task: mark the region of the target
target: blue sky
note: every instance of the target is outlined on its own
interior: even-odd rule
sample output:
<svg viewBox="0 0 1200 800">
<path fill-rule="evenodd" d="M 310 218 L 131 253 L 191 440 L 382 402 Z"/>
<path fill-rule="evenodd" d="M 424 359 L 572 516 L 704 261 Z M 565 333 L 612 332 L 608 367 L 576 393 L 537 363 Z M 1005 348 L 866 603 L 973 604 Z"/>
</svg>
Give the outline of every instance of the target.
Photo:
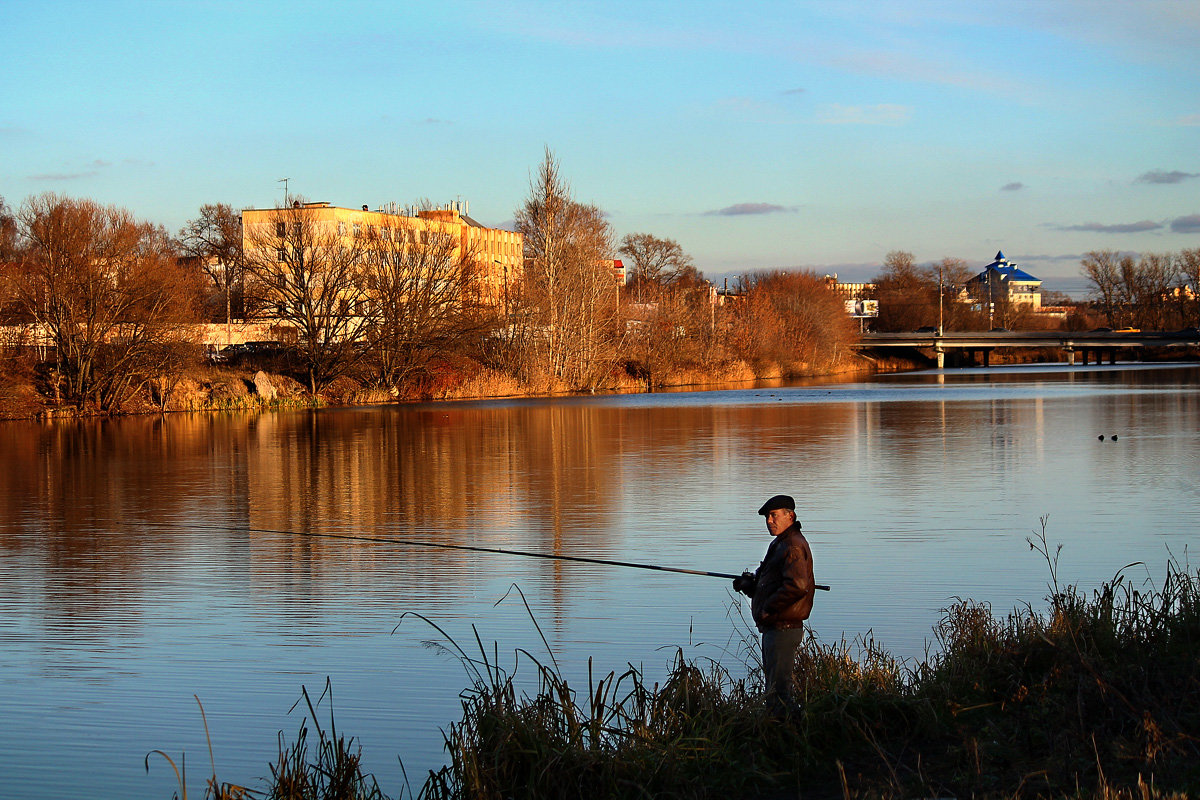
<svg viewBox="0 0 1200 800">
<path fill-rule="evenodd" d="M 619 235 L 641 231 L 676 239 L 710 279 L 761 268 L 800 267 L 860 279 L 874 274 L 888 250 L 910 250 L 923 263 L 951 256 L 982 266 L 998 249 L 1038 277 L 1077 276 L 1079 256 L 1092 248 L 1161 253 L 1200 245 L 1200 4 L 1189 0 L 1110 2 L 532 2 L 31 2 L 0 1 L 0 193 L 11 206 L 45 190 L 122 206 L 174 231 L 204 203 L 268 207 L 283 201 L 283 177 L 292 192 L 344 206 L 467 199 L 472 216 L 489 225 L 508 225 L 547 146 L 554 151 L 577 199 L 601 206 Z"/>
</svg>

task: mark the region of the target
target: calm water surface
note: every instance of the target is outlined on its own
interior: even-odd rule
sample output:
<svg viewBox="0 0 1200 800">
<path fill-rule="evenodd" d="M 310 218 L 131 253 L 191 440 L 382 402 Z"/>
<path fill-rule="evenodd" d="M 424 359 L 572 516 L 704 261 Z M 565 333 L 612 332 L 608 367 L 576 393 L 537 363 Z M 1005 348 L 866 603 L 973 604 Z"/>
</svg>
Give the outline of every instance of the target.
<svg viewBox="0 0 1200 800">
<path fill-rule="evenodd" d="M 392 797 L 404 791 L 399 755 L 416 791 L 427 771 L 443 764 L 440 729 L 457 720 L 467 675 L 423 617 L 472 650 L 478 637 L 510 667 L 519 647 L 547 659 L 545 640 L 566 673 L 585 685 L 589 657 L 601 673 L 635 663 L 660 676 L 678 648 L 744 672 L 736 601 L 725 580 L 555 561 L 299 536 L 274 531 L 380 535 L 734 572 L 756 565 L 768 541 L 755 509 L 769 494 L 793 493 L 815 554 L 817 577 L 834 590 L 817 598 L 812 627 L 821 640 L 874 638 L 900 657 L 919 657 L 931 646 L 940 610 L 960 596 L 990 602 L 1000 612 L 1027 601 L 1040 608 L 1050 572 L 1025 541 L 1047 514 L 1050 544 L 1062 544 L 1059 580 L 1091 587 L 1125 567 L 1132 580 L 1159 582 L 1169 557 L 1185 563 L 1200 526 L 1200 367 L 1083 367 L 1045 366 L 885 376 L 865 382 L 748 390 L 247 415 L 189 416 L 104 422 L 0 425 L 0 797 L 168 798 L 179 788 L 166 761 L 142 762 L 151 749 L 187 756 L 191 792 L 199 795 L 210 769 L 197 696 L 204 705 L 220 778 L 254 784 L 277 754 L 276 733 L 296 734 L 302 686 L 317 696 L 329 678 L 339 732 L 360 738 L 366 763 Z"/>
</svg>

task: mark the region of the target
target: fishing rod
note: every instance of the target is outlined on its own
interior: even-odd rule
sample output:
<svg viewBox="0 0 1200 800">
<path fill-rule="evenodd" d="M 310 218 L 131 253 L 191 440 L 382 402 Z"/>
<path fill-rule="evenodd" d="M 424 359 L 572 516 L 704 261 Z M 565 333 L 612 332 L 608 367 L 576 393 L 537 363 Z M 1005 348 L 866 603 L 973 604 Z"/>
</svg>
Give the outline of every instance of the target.
<svg viewBox="0 0 1200 800">
<path fill-rule="evenodd" d="M 735 580 L 739 575 L 708 571 L 579 556 L 560 555 L 509 549 L 421 541 L 351 534 L 321 533 L 274 529 L 265 529 L 236 526 L 193 525 L 189 528 L 204 530 L 237 531 L 249 533 L 257 533 L 380 543 L 395 544 L 413 547 L 423 547 L 521 556 L 563 561 L 570 561 L 659 571 Z M 816 590 L 830 591 L 830 586 L 817 584 Z"/>
</svg>

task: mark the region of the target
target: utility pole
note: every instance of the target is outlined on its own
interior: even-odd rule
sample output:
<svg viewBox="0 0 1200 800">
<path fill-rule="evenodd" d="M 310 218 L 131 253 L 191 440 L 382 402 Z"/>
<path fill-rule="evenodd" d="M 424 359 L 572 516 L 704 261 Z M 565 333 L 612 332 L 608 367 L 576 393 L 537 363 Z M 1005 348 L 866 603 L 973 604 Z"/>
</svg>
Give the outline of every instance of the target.
<svg viewBox="0 0 1200 800">
<path fill-rule="evenodd" d="M 939 300 L 939 316 L 938 335 L 941 336 L 944 334 L 944 326 L 943 303 L 944 296 L 943 287 L 943 277 L 944 265 L 939 264 L 938 269 L 939 284 L 938 288 Z"/>
<path fill-rule="evenodd" d="M 288 185 L 289 178 L 285 177 L 276 181 L 284 183 L 285 195 L 283 207 L 287 208 L 289 204 Z"/>
</svg>

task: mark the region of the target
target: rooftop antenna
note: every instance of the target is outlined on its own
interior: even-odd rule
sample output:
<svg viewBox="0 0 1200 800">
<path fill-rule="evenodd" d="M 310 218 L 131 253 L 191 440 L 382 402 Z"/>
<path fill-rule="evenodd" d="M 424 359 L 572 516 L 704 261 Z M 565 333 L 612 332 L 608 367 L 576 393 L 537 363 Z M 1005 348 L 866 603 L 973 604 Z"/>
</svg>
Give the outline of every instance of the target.
<svg viewBox="0 0 1200 800">
<path fill-rule="evenodd" d="M 289 178 L 285 177 L 276 181 L 279 182 L 283 182 L 285 191 L 284 208 L 288 207 L 289 196 L 288 193 L 288 184 Z"/>
</svg>

